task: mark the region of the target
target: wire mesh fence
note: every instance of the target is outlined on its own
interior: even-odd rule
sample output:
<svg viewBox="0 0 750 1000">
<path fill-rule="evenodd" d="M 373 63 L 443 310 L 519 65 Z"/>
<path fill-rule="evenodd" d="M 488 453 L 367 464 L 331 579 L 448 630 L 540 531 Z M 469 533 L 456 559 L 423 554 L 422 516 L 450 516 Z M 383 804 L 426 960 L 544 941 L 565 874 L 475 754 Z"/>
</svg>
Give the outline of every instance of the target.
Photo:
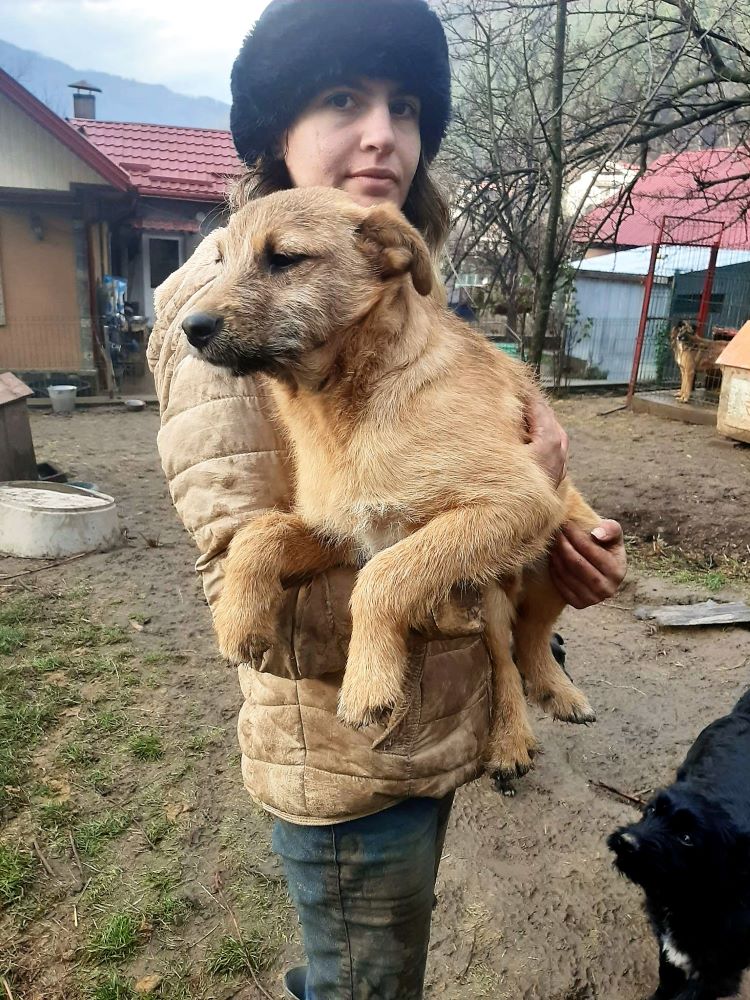
<svg viewBox="0 0 750 1000">
<path fill-rule="evenodd" d="M 683 322 L 692 335 L 707 339 L 728 340 L 750 316 L 750 246 L 725 246 L 722 223 L 706 219 L 695 220 L 666 218 L 661 221 L 659 241 L 654 247 L 634 248 L 579 263 L 561 336 L 559 371 L 560 383 L 589 380 L 613 384 L 631 383 L 631 389 L 651 390 L 679 385 L 680 371 L 674 356 L 671 332 Z M 715 370 L 699 375 L 701 387 L 716 389 L 720 381 Z"/>
</svg>

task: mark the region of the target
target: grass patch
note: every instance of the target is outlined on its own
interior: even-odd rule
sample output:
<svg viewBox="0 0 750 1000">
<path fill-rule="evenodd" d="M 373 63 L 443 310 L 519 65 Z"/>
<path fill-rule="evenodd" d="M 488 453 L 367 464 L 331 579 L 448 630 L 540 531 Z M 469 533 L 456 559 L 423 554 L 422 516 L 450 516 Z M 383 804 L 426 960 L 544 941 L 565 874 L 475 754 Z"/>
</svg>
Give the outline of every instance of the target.
<svg viewBox="0 0 750 1000">
<path fill-rule="evenodd" d="M 105 708 L 95 714 L 87 723 L 87 729 L 98 734 L 115 735 L 121 733 L 128 725 L 128 719 L 125 713 L 116 709 Z"/>
<path fill-rule="evenodd" d="M 74 832 L 74 841 L 78 850 L 90 857 L 94 857 L 99 854 L 106 843 L 121 834 L 130 826 L 131 818 L 126 812 L 107 811 L 95 819 L 81 824 Z"/>
<path fill-rule="evenodd" d="M 121 627 L 114 625 L 105 625 L 94 622 L 87 618 L 79 608 L 63 623 L 60 636 L 60 644 L 70 648 L 78 649 L 82 648 L 95 649 L 99 647 L 116 645 L 126 643 L 130 637 Z"/>
<path fill-rule="evenodd" d="M 99 763 L 95 766 L 87 769 L 82 776 L 92 789 L 101 795 L 107 795 L 114 789 L 116 782 L 116 775 L 113 766 L 109 763 Z"/>
<path fill-rule="evenodd" d="M 29 662 L 30 667 L 37 672 L 42 674 L 54 672 L 68 668 L 71 662 L 69 658 L 55 653 L 48 653 L 32 657 Z"/>
<path fill-rule="evenodd" d="M 77 703 L 77 698 L 66 685 L 30 684 L 21 664 L 0 661 L 0 812 L 5 811 L 13 812 L 27 801 L 27 785 L 28 769 L 33 749 L 46 730 L 56 721 L 63 708 Z"/>
<path fill-rule="evenodd" d="M 161 759 L 164 753 L 160 738 L 156 734 L 149 732 L 142 732 L 132 738 L 129 743 L 129 749 L 131 754 L 137 759 L 141 761 L 155 761 Z"/>
<path fill-rule="evenodd" d="M 0 655 L 9 655 L 25 644 L 27 640 L 27 633 L 21 626 L 0 624 Z"/>
<path fill-rule="evenodd" d="M 144 828 L 144 832 L 151 847 L 155 847 L 160 843 L 169 835 L 176 825 L 165 816 L 159 816 L 149 821 Z"/>
<path fill-rule="evenodd" d="M 109 962 L 122 960 L 132 954 L 137 948 L 141 938 L 141 919 L 137 914 L 129 913 L 118 913 L 113 915 L 97 928 L 90 937 L 86 946 L 86 952 L 89 958 L 98 962 Z"/>
<path fill-rule="evenodd" d="M 224 936 L 206 961 L 206 969 L 209 974 L 221 978 L 229 978 L 250 972 L 258 974 L 273 967 L 276 959 L 277 952 L 262 935 L 252 934 L 243 935 L 242 940 L 230 935 Z"/>
<path fill-rule="evenodd" d="M 83 984 L 80 993 L 81 1000 L 133 1000 L 136 996 L 130 981 L 122 978 L 118 973 L 114 972 L 105 977 L 97 976 L 94 980 Z"/>
<path fill-rule="evenodd" d="M 92 907 L 96 907 L 104 900 L 110 897 L 118 886 L 122 884 L 124 873 L 123 869 L 117 866 L 113 866 L 102 870 L 87 884 L 81 898 L 84 903 Z"/>
<path fill-rule="evenodd" d="M 28 802 L 31 784 L 29 772 L 34 749 L 46 732 L 56 724 L 63 709 L 80 703 L 80 695 L 68 682 L 82 674 L 88 676 L 91 666 L 101 663 L 100 649 L 106 646 L 111 657 L 116 654 L 111 645 L 124 643 L 128 638 L 121 628 L 94 623 L 86 617 L 75 595 L 27 594 L 12 595 L 0 609 L 0 811 L 6 816 L 11 815 Z M 92 748 L 79 741 L 71 741 L 61 750 L 60 761 L 78 768 L 96 759 Z M 23 644 L 27 655 L 20 659 L 16 653 Z M 44 676 L 59 672 L 53 684 Z"/>
<path fill-rule="evenodd" d="M 668 546 L 663 542 L 649 547 L 632 538 L 627 538 L 628 559 L 631 567 L 645 573 L 669 579 L 676 583 L 688 585 L 707 592 L 714 593 L 726 587 L 733 587 L 747 593 L 750 589 L 750 562 L 735 559 L 729 556 L 709 557 Z"/>
<path fill-rule="evenodd" d="M 194 734 L 184 745 L 184 752 L 197 756 L 204 754 L 212 746 L 220 742 L 223 738 L 224 734 L 224 730 L 219 727 L 212 727 L 201 732 Z"/>
<path fill-rule="evenodd" d="M 21 845 L 4 844 L 0 843 L 0 906 L 7 906 L 15 904 L 22 899 L 35 876 L 37 868 L 37 862 L 33 854 Z"/>
<path fill-rule="evenodd" d="M 37 819 L 40 826 L 43 830 L 54 832 L 71 827 L 75 817 L 75 810 L 71 802 L 67 801 L 58 802 L 52 801 L 39 806 L 37 810 Z"/>
<path fill-rule="evenodd" d="M 74 768 L 79 768 L 94 763 L 97 759 L 97 755 L 93 746 L 85 740 L 79 739 L 74 739 L 61 745 L 58 752 L 58 759 L 62 762 Z"/>
<path fill-rule="evenodd" d="M 186 654 L 173 651 L 160 649 L 161 650 L 154 650 L 144 655 L 142 661 L 146 666 L 164 666 L 176 663 L 184 662 L 187 658 Z"/>
</svg>

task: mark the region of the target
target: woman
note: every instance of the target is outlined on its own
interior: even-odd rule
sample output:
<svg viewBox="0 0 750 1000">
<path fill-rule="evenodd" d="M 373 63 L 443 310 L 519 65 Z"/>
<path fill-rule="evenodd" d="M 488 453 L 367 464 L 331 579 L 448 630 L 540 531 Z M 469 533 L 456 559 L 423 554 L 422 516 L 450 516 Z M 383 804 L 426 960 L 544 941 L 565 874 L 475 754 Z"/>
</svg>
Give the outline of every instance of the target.
<svg viewBox="0 0 750 1000">
<path fill-rule="evenodd" d="M 244 781 L 253 798 L 276 817 L 272 843 L 283 860 L 290 891 L 301 921 L 308 966 L 286 975 L 286 995 L 325 1000 L 412 1000 L 422 995 L 435 877 L 454 790 L 481 772 L 481 753 L 489 722 L 488 668 L 475 596 L 459 592 L 445 613 L 411 637 L 407 690 L 387 726 L 353 732 L 339 725 L 335 713 L 348 635 L 347 607 L 354 574 L 343 568 L 288 592 L 276 645 L 260 662 L 238 668 L 245 701 L 238 720 Z M 389 200 L 403 209 L 437 257 L 449 227 L 446 207 L 427 171 L 448 126 L 450 85 L 447 47 L 440 21 L 423 0 L 272 0 L 246 40 L 232 72 L 232 133 L 247 169 L 234 190 L 233 205 L 290 186 L 328 185 L 344 190 L 363 205 Z M 175 506 L 202 551 L 197 564 L 210 606 L 220 593 L 223 555 L 237 527 L 256 510 L 289 504 L 290 486 L 286 457 L 270 417 L 261 383 L 233 377 L 192 357 L 179 327 L 195 297 L 217 272 L 216 235 L 211 233 L 188 262 L 157 291 L 157 320 L 148 350 L 163 413 L 159 447 Z M 565 528 L 551 556 L 556 583 L 569 604 L 582 608 L 614 593 L 625 572 L 622 534 L 616 522 L 603 522 L 592 537 Z M 557 484 L 564 474 L 567 439 L 547 407 L 528 415 L 536 457 Z"/>
</svg>

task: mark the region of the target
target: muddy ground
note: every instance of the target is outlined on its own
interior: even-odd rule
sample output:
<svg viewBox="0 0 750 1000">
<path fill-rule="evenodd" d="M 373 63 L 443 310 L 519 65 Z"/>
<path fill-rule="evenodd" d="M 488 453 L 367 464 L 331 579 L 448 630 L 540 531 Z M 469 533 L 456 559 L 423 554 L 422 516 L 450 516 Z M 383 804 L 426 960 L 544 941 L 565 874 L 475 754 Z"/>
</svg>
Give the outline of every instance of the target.
<svg viewBox="0 0 750 1000">
<path fill-rule="evenodd" d="M 610 830 L 637 815 L 636 809 L 594 785 L 599 781 L 638 796 L 668 780 L 702 726 L 727 710 L 750 680 L 748 633 L 738 628 L 659 632 L 631 614 L 634 605 L 747 593 L 742 577 L 749 554 L 747 492 L 750 452 L 718 438 L 711 428 L 688 426 L 621 411 L 599 416 L 621 400 L 600 398 L 560 402 L 558 411 L 571 435 L 571 469 L 578 485 L 602 514 L 620 518 L 640 564 L 614 601 L 584 612 L 566 612 L 562 625 L 572 672 L 598 710 L 598 724 L 582 730 L 537 718 L 546 753 L 512 799 L 500 797 L 486 779 L 459 791 L 445 847 L 429 965 L 427 995 L 453 1000 L 483 997 L 535 1000 L 642 1000 L 654 988 L 657 954 L 642 914 L 639 893 L 614 873 L 603 841 Z M 233 722 L 241 700 L 235 676 L 214 654 L 207 610 L 192 570 L 194 552 L 171 507 L 154 446 L 159 417 L 152 410 L 138 414 L 100 410 L 64 418 L 34 413 L 32 424 L 38 456 L 115 496 L 129 540 L 123 548 L 24 579 L 35 586 L 68 590 L 83 582 L 91 585 L 92 616 L 130 631 L 136 648 L 186 656 L 138 687 L 130 706 L 158 732 L 167 753 L 144 771 L 120 762 L 116 787 L 108 794 L 125 808 L 153 781 L 174 822 L 171 845 L 180 855 L 182 891 L 195 898 L 190 920 L 173 937 L 155 934 L 116 966 L 127 983 L 151 973 L 165 977 L 153 996 L 257 998 L 262 995 L 249 976 L 233 978 L 228 986 L 187 974 L 233 926 L 215 877 L 247 836 L 259 857 L 248 870 L 274 873 L 267 855 L 268 825 L 252 808 L 241 787 Z M 127 997 L 130 993 L 76 993 L 78 955 L 69 894 L 60 891 L 53 906 L 34 920 L 4 925 L 12 945 L 14 998 Z M 265 903 L 260 895 L 252 905 L 273 907 L 289 940 L 258 975 L 271 995 L 278 996 L 277 968 L 299 953 L 294 923 L 277 899 Z M 159 851 L 133 826 L 109 844 L 110 857 L 126 874 Z M 33 802 L 6 824 L 5 838 L 33 836 Z M 219 733 L 180 774 L 186 744 L 197 731 Z M 63 847 L 52 851 L 55 870 L 75 872 L 75 859 Z M 52 733 L 37 755 L 36 770 L 52 773 L 49 745 L 60 739 Z M 186 992 L 170 992 L 169 968 L 181 960 Z M 3 561 L 0 576 L 25 568 L 18 560 Z"/>
</svg>

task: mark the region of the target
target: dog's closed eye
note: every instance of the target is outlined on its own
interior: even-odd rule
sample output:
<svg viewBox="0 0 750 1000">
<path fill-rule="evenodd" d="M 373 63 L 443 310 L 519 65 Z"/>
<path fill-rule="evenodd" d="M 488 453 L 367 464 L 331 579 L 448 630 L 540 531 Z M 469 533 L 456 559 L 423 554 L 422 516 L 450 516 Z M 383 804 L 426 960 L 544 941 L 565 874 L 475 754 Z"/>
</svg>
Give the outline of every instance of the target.
<svg viewBox="0 0 750 1000">
<path fill-rule="evenodd" d="M 267 264 L 268 270 L 272 275 L 286 271 L 307 260 L 311 259 L 309 255 L 300 253 L 270 252 L 267 256 Z"/>
</svg>

